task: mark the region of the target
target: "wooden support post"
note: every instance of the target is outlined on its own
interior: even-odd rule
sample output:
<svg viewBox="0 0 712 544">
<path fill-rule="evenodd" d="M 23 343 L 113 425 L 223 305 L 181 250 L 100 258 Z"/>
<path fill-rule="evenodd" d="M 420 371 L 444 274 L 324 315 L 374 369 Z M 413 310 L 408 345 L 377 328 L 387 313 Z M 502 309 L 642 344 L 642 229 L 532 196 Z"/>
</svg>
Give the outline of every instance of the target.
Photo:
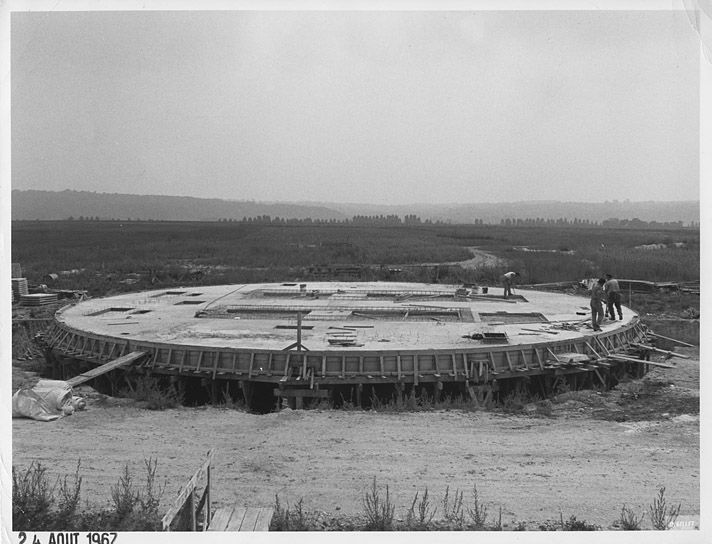
<svg viewBox="0 0 712 544">
<path fill-rule="evenodd" d="M 504 354 L 510 371 L 513 371 L 514 369 L 510 356 L 508 351 L 505 351 Z"/>
<path fill-rule="evenodd" d="M 526 358 L 526 355 L 523 349 L 520 350 L 520 351 L 523 362 L 524 362 L 524 366 L 528 369 L 530 368 Z"/>
<path fill-rule="evenodd" d="M 215 350 L 214 355 L 214 360 L 212 376 L 213 380 L 215 380 L 216 374 L 220 356 L 220 352 Z"/>
<path fill-rule="evenodd" d="M 187 349 L 185 349 L 184 351 L 183 349 L 179 368 L 179 373 L 182 373 L 184 365 L 185 360 L 188 353 L 189 353 Z"/>
<path fill-rule="evenodd" d="M 206 495 L 205 512 L 203 527 L 203 531 L 206 531 L 210 522 L 212 518 L 211 505 L 211 465 L 208 463 L 206 471 L 206 484 L 205 493 Z M 210 452 L 207 453 L 210 455 Z"/>
</svg>

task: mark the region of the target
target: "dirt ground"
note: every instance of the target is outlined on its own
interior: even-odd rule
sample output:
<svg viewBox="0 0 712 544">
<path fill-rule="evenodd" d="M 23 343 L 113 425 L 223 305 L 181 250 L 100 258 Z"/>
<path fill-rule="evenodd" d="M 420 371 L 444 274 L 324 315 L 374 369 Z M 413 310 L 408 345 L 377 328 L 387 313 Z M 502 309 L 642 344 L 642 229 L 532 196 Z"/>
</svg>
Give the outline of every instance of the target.
<svg viewBox="0 0 712 544">
<path fill-rule="evenodd" d="M 646 511 L 660 486 L 665 486 L 668 501 L 682 504 L 681 514 L 698 514 L 700 509 L 699 406 L 699 365 L 697 349 L 677 349 L 692 356 L 690 360 L 676 359 L 676 369 L 655 369 L 642 380 L 626 382 L 609 392 L 586 391 L 561 394 L 552 404 L 551 416 L 525 410 L 518 413 L 445 411 L 408 413 L 383 413 L 356 411 L 283 411 L 260 416 L 225 408 L 180 408 L 159 412 L 142 409 L 131 400 L 103 397 L 86 385 L 74 392 L 87 396 L 88 410 L 48 423 L 24 419 L 13 419 L 13 465 L 26 468 L 33 461 L 41 462 L 53 476 L 72 475 L 80 459 L 84 498 L 97 505 L 110 500 L 110 491 L 127 462 L 139 483 L 144 473 L 144 458 L 158 458 L 158 476 L 168 482 L 162 503 L 167 505 L 197 466 L 209 448 L 215 448 L 214 497 L 218 505 L 236 502 L 254 506 L 274 504 L 275 494 L 292 505 L 302 497 L 306 509 L 345 514 L 362 512 L 361 498 L 376 476 L 378 486 L 387 486 L 397 505 L 396 517 L 403 518 L 416 492 L 427 488 L 436 505 L 441 501 L 446 488 L 464 490 L 467 503 L 474 483 L 493 514 L 502 506 L 502 520 L 511 529 L 515 520 L 527 522 L 529 529 L 542 520 L 573 516 L 607 528 L 617 519 L 623 503 L 639 513 Z M 31 378 L 14 368 L 16 378 Z"/>
</svg>

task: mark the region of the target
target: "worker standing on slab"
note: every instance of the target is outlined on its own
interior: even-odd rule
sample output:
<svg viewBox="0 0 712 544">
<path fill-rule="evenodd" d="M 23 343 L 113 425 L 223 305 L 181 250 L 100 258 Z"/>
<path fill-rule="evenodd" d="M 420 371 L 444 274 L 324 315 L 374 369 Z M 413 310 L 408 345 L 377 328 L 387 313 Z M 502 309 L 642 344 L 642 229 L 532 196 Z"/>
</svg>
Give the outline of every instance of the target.
<svg viewBox="0 0 712 544">
<path fill-rule="evenodd" d="M 607 302 L 607 312 L 611 320 L 615 320 L 615 315 L 614 308 L 617 312 L 620 320 L 622 320 L 621 299 L 620 288 L 617 280 L 610 274 L 605 274 L 606 281 L 604 286 Z"/>
<path fill-rule="evenodd" d="M 604 288 L 606 281 L 604 278 L 599 278 L 593 285 L 591 289 L 591 298 L 590 302 L 592 323 L 592 327 L 594 331 L 601 331 L 600 323 L 603 319 L 603 310 Z"/>
<path fill-rule="evenodd" d="M 519 277 L 519 273 L 511 271 L 504 274 L 500 277 L 500 281 L 504 289 L 504 299 L 508 298 L 509 296 L 513 294 L 512 289 L 512 285 L 515 277 Z"/>
</svg>

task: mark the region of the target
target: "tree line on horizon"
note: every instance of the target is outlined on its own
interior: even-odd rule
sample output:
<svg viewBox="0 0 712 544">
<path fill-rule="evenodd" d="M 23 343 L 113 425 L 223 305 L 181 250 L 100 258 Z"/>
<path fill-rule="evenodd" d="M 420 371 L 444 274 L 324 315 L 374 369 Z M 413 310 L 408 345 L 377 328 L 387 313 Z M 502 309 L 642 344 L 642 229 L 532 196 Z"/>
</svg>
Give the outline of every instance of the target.
<svg viewBox="0 0 712 544">
<path fill-rule="evenodd" d="M 344 219 L 285 218 L 262 215 L 252 217 L 244 216 L 240 219 L 232 218 L 219 218 L 216 222 L 258 225 L 339 225 L 362 226 L 444 226 L 457 224 L 483 226 L 527 227 L 622 228 L 647 229 L 681 229 L 685 228 L 700 229 L 700 222 L 693 221 L 686 224 L 682 221 L 657 222 L 641 220 L 637 218 L 630 219 L 610 218 L 602 221 L 574 218 L 503 218 L 498 222 L 486 222 L 482 219 L 475 218 L 469 223 L 453 223 L 449 221 L 424 219 L 414 214 L 408 214 L 402 217 L 396 214 L 387 215 L 357 215 Z M 176 222 L 172 220 L 129 218 L 104 218 L 97 216 L 69 216 L 66 221 L 165 222 Z"/>
</svg>

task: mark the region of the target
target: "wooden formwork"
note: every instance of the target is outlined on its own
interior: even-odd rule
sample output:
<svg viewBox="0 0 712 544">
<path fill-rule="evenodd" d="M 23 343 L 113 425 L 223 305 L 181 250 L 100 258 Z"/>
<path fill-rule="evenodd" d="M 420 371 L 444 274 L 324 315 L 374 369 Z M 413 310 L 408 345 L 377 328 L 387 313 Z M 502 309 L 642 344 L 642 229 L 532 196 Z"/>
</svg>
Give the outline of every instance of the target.
<svg viewBox="0 0 712 544">
<path fill-rule="evenodd" d="M 262 389 L 260 394 L 290 399 L 295 407 L 301 406 L 304 398 L 328 399 L 330 391 L 346 385 L 357 385 L 359 397 L 363 386 L 404 385 L 415 387 L 426 384 L 440 391 L 445 386 L 460 385 L 477 404 L 490 404 L 499 384 L 509 380 L 524 380 L 536 377 L 586 376 L 608 388 L 612 369 L 623 368 L 644 374 L 649 363 L 645 359 L 645 327 L 636 319 L 610 332 L 582 334 L 572 339 L 541 341 L 516 345 L 474 345 L 468 348 L 399 350 L 360 350 L 354 347 L 318 351 L 220 348 L 209 348 L 204 346 L 130 340 L 78 330 L 58 321 L 53 324 L 45 335 L 48 361 L 54 366 L 56 377 L 67 377 L 66 366 L 92 368 L 137 351 L 146 353 L 137 370 L 159 376 L 170 376 L 174 381 L 189 378 L 200 378 L 202 384 L 212 388 L 211 398 L 215 399 L 218 384 L 237 381 L 249 403 L 255 384 L 273 385 Z"/>
</svg>

